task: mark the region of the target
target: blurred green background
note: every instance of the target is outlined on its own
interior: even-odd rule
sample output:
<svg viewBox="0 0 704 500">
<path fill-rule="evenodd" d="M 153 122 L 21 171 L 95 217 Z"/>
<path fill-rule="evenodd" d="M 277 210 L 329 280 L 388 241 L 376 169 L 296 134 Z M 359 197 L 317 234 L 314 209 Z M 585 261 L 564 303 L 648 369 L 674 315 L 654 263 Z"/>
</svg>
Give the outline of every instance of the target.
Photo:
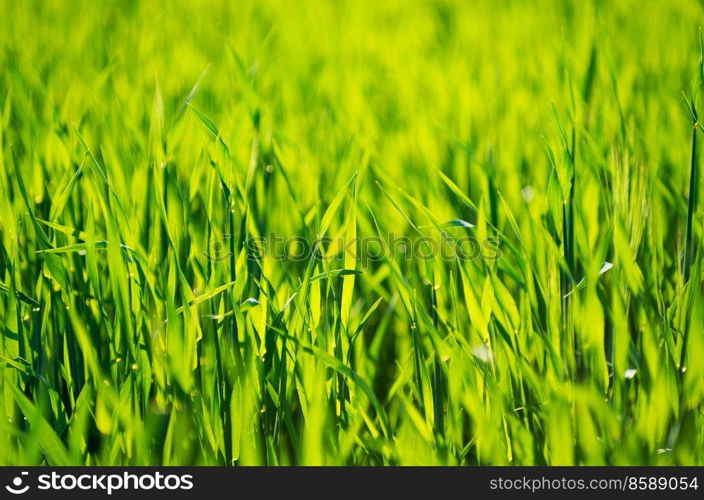
<svg viewBox="0 0 704 500">
<path fill-rule="evenodd" d="M 704 316 L 700 241 L 703 227 L 697 142 L 702 70 L 699 30 L 704 9 L 697 1 L 255 1 L 2 1 L 0 42 L 0 463 L 65 465 L 230 464 L 451 465 L 704 464 Z M 500 243 L 497 258 L 463 259 L 390 254 L 363 264 L 357 238 L 391 236 Z M 273 234 L 321 241 L 325 258 L 277 259 L 255 252 L 250 241 Z"/>
</svg>

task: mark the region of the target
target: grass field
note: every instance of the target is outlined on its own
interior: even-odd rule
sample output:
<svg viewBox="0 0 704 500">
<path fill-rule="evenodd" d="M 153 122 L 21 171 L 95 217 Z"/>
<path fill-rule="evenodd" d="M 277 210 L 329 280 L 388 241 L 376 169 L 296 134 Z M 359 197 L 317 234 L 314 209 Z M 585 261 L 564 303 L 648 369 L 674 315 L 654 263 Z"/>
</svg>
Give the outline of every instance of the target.
<svg viewBox="0 0 704 500">
<path fill-rule="evenodd" d="M 704 464 L 704 296 L 701 242 L 704 232 L 698 111 L 704 109 L 704 76 L 699 29 L 704 22 L 704 5 L 696 1 L 313 1 L 3 1 L 0 25 L 0 464 L 101 465 L 199 464 L 498 465 Z"/>
</svg>

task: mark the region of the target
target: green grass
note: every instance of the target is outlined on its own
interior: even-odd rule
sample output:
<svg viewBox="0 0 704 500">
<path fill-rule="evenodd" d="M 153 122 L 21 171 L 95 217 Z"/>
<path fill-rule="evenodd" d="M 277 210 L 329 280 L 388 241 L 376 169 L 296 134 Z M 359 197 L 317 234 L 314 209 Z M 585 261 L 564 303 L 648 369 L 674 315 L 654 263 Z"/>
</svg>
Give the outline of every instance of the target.
<svg viewBox="0 0 704 500">
<path fill-rule="evenodd" d="M 3 1 L 0 25 L 0 464 L 101 465 L 193 464 L 494 465 L 704 464 L 704 296 L 701 243 L 704 232 L 700 161 L 703 70 L 699 35 L 704 9 L 696 0 L 568 2 L 548 1 L 180 1 L 178 2 Z M 295 238 L 302 254 L 311 242 L 322 242 L 315 253 L 296 259 L 259 251 L 256 242 Z M 479 245 L 473 260 L 440 253 L 464 236 Z"/>
</svg>

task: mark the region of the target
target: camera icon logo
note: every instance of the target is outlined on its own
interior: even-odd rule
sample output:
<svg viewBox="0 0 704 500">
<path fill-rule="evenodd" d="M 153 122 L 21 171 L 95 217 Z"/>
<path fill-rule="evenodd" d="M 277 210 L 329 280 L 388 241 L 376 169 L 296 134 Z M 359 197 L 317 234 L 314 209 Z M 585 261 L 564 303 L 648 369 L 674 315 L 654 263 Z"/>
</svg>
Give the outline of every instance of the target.
<svg viewBox="0 0 704 500">
<path fill-rule="evenodd" d="M 12 485 L 6 485 L 5 488 L 10 493 L 17 495 L 26 493 L 30 489 L 29 485 L 23 485 L 23 476 L 27 476 L 29 472 L 23 471 L 20 476 L 16 476 L 12 481 Z"/>
<path fill-rule="evenodd" d="M 231 234 L 223 234 L 222 239 L 214 242 L 209 250 L 202 252 L 202 257 L 211 262 L 217 263 L 227 261 L 232 255 L 228 248 L 227 242 L 231 239 Z"/>
</svg>

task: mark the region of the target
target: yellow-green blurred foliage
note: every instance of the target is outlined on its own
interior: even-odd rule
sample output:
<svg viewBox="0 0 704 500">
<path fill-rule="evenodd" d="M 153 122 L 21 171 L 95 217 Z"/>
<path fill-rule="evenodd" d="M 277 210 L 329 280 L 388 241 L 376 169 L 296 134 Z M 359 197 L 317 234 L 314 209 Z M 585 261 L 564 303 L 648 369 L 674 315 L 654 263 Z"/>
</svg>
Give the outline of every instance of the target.
<svg viewBox="0 0 704 500">
<path fill-rule="evenodd" d="M 401 464 L 704 464 L 704 309 L 702 289 L 702 204 L 697 201 L 701 172 L 692 150 L 702 137 L 692 115 L 702 104 L 699 30 L 704 11 L 700 2 L 692 1 L 233 1 L 0 1 L 0 464 Z M 271 242 L 272 236 L 324 242 L 318 257 L 295 259 L 255 251 L 252 240 Z M 418 252 L 420 237 L 436 243 L 465 238 L 482 247 L 472 260 Z M 365 260 L 368 242 L 406 237 L 407 250 Z"/>
</svg>

